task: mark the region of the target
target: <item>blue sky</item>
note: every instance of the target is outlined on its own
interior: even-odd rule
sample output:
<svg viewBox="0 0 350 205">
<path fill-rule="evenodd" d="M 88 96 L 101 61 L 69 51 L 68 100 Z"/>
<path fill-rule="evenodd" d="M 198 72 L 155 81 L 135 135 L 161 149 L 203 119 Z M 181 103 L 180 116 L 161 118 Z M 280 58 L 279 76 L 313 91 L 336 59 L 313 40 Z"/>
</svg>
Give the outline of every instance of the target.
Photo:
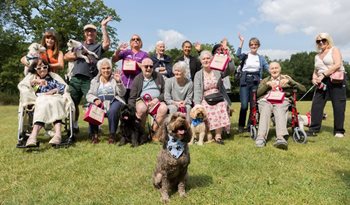
<svg viewBox="0 0 350 205">
<path fill-rule="evenodd" d="M 135 1 L 123 0 L 119 1 L 105 0 L 105 4 L 109 7 L 114 8 L 122 20 L 118 22 L 111 22 L 111 26 L 117 28 L 118 37 L 121 42 L 127 42 L 133 33 L 140 34 L 144 44 L 143 50 L 148 51 L 153 49 L 155 44 L 159 40 L 165 41 L 168 48 L 179 47 L 184 40 L 190 40 L 191 42 L 212 43 L 219 42 L 224 36 L 236 49 L 239 43 L 238 36 L 239 31 L 245 38 L 244 51 L 248 49 L 247 43 L 250 37 L 258 37 L 262 43 L 259 53 L 266 55 L 273 59 L 282 59 L 287 58 L 294 53 L 306 51 L 315 51 L 314 38 L 318 32 L 327 32 L 331 34 L 336 46 L 340 48 L 344 60 L 350 61 L 350 50 L 347 38 L 350 34 L 350 1 L 345 0 L 231 0 L 204 1 L 200 0 L 161 0 Z"/>
</svg>

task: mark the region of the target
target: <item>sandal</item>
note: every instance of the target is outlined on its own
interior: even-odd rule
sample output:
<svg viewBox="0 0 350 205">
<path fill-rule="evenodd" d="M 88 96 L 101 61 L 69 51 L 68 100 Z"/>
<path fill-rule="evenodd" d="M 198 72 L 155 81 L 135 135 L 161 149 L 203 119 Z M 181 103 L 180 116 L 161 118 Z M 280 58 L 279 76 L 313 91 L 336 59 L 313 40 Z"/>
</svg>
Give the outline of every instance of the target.
<svg viewBox="0 0 350 205">
<path fill-rule="evenodd" d="M 221 145 L 224 145 L 224 142 L 221 137 L 222 136 L 218 137 L 216 135 L 215 140 L 215 142 Z"/>
</svg>

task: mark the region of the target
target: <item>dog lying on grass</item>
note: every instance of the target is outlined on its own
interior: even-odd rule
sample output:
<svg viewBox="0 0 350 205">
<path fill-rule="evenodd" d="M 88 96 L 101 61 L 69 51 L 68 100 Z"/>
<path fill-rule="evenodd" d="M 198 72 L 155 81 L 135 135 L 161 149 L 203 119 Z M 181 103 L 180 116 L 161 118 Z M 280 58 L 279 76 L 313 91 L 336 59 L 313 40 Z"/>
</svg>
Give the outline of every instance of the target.
<svg viewBox="0 0 350 205">
<path fill-rule="evenodd" d="M 159 153 L 157 159 L 157 163 L 156 168 L 153 175 L 153 183 L 156 188 L 160 189 L 162 202 L 166 203 L 170 201 L 169 196 L 169 192 L 171 188 L 177 187 L 179 193 L 181 197 L 186 197 L 185 186 L 188 175 L 187 172 L 188 166 L 190 163 L 190 155 L 188 145 L 187 143 L 191 140 L 192 134 L 189 123 L 187 122 L 186 117 L 183 113 L 177 112 L 168 117 L 156 134 L 162 143 L 162 149 Z"/>
</svg>

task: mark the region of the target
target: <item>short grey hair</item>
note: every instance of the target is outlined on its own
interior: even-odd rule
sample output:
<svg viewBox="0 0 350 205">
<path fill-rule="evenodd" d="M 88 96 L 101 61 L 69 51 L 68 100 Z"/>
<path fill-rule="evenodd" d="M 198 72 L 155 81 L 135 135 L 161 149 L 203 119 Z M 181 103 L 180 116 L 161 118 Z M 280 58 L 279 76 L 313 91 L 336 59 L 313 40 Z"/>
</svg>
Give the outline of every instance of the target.
<svg viewBox="0 0 350 205">
<path fill-rule="evenodd" d="M 97 62 L 97 68 L 100 74 L 100 70 L 102 66 L 102 65 L 106 65 L 107 64 L 112 70 L 112 64 L 111 60 L 107 58 L 104 58 L 100 60 Z"/>
<path fill-rule="evenodd" d="M 173 65 L 173 66 L 172 70 L 173 74 L 176 68 L 180 70 L 180 72 L 184 73 L 185 76 L 187 76 L 189 69 L 189 68 L 188 64 L 183 61 L 179 61 Z"/>
<path fill-rule="evenodd" d="M 164 44 L 165 47 L 165 45 L 164 41 L 159 40 L 159 41 L 156 42 L 156 46 L 161 45 L 159 44 Z"/>
<path fill-rule="evenodd" d="M 213 56 L 211 52 L 207 50 L 203 50 L 203 52 L 202 50 L 199 56 L 199 60 L 202 60 L 203 59 L 205 55 L 209 55 L 211 59 Z"/>
</svg>

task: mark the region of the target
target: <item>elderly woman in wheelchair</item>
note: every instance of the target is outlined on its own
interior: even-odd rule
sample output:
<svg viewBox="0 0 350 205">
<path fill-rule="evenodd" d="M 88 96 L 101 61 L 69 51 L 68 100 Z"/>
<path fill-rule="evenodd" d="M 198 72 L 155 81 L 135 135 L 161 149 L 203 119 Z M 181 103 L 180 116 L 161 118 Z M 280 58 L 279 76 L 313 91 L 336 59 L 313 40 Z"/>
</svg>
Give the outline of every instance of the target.
<svg viewBox="0 0 350 205">
<path fill-rule="evenodd" d="M 68 117 L 68 113 L 74 109 L 73 103 L 68 91 L 68 86 L 61 77 L 57 74 L 50 72 L 49 63 L 40 59 L 38 61 L 34 62 L 29 70 L 30 73 L 17 85 L 20 92 L 20 108 L 30 107 L 34 106 L 33 125 L 30 135 L 26 142 L 25 146 L 28 147 L 38 146 L 37 141 L 37 136 L 41 128 L 46 124 L 53 123 L 54 125 L 55 134 L 49 142 L 52 145 L 59 145 L 61 142 L 61 132 L 62 120 Z"/>
<path fill-rule="evenodd" d="M 165 118 L 167 114 L 168 109 L 164 101 L 164 86 L 165 84 L 164 79 L 160 73 L 154 71 L 153 66 L 153 61 L 149 58 L 145 58 L 140 65 L 142 72 L 136 76 L 133 82 L 128 103 L 136 108 L 136 117 L 140 120 L 143 127 L 144 127 L 147 118 L 147 114 L 150 114 L 154 119 L 153 126 L 152 124 L 151 134 L 157 130 L 162 123 Z M 159 139 L 152 139 L 156 141 Z"/>
<path fill-rule="evenodd" d="M 273 145 L 277 148 L 284 149 L 288 149 L 288 144 L 286 140 L 288 133 L 287 127 L 288 109 L 291 104 L 291 100 L 290 98 L 292 94 L 291 89 L 297 89 L 301 91 L 305 92 L 305 87 L 293 80 L 290 76 L 281 74 L 281 68 L 280 64 L 276 62 L 272 62 L 269 66 L 270 76 L 262 80 L 259 85 L 257 92 L 257 97 L 261 99 L 258 100 L 259 115 L 260 113 L 258 131 L 256 140 L 255 142 L 257 147 L 265 147 L 271 120 L 271 114 L 273 113 L 275 118 L 276 136 L 276 141 Z"/>
</svg>

